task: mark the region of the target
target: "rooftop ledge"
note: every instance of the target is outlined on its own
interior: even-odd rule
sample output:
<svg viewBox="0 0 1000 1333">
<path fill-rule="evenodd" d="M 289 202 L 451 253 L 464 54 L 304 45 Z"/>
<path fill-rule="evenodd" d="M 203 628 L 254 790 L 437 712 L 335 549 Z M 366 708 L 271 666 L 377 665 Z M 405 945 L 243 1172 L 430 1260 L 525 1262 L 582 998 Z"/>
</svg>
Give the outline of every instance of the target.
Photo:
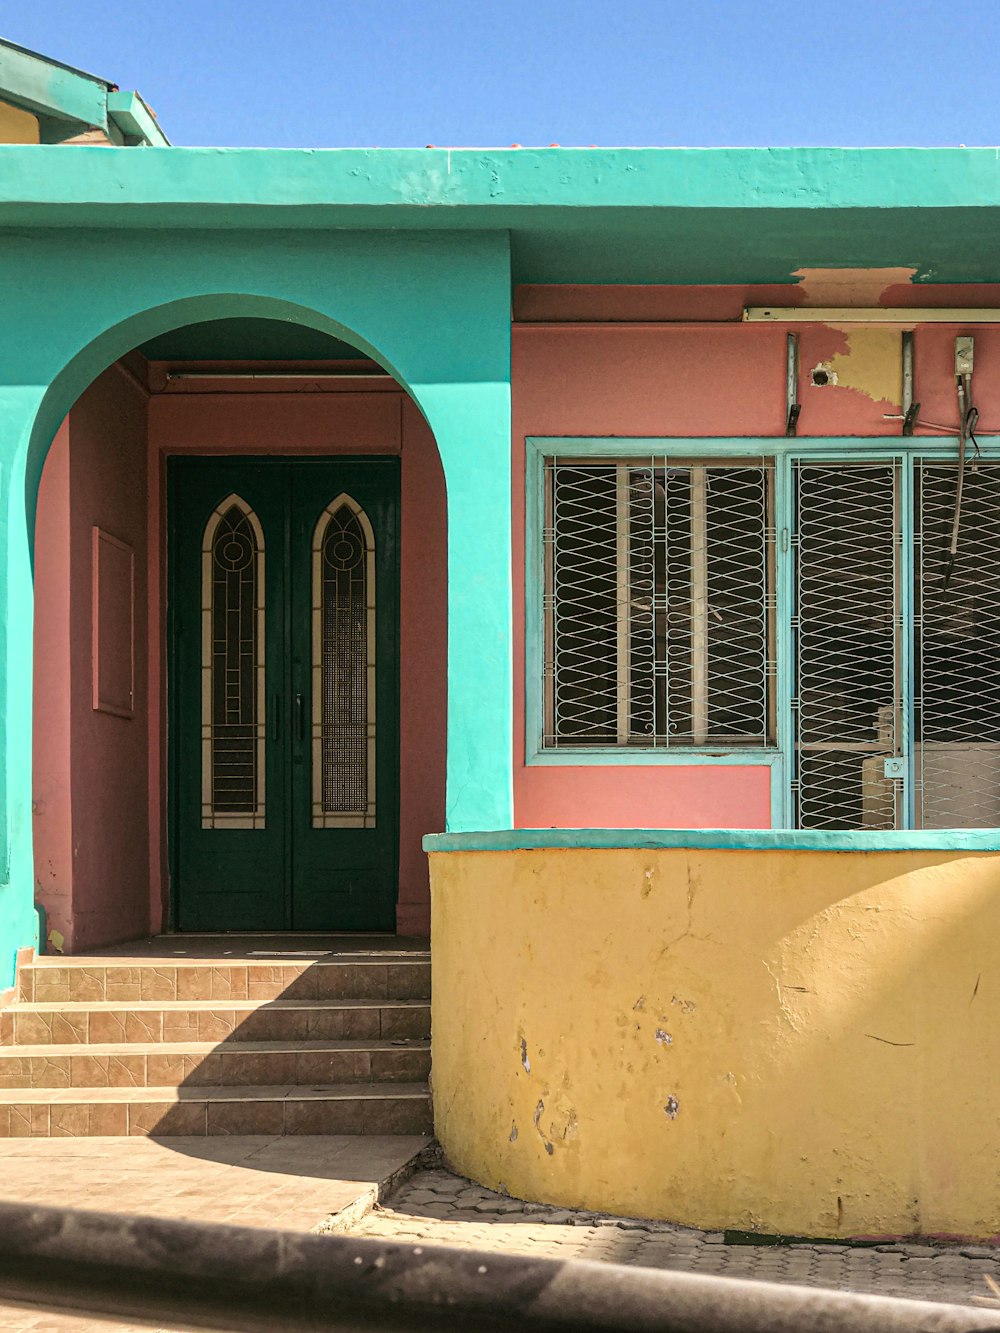
<svg viewBox="0 0 1000 1333">
<path fill-rule="evenodd" d="M 558 829 L 550 828 L 433 834 L 424 836 L 423 847 L 427 853 L 471 851 L 511 851 L 557 849 L 671 849 L 902 852 L 913 851 L 980 852 L 1000 851 L 1000 829 L 965 829 L 863 832 L 849 831 L 724 829 Z"/>
<path fill-rule="evenodd" d="M 156 147 L 142 153 L 111 153 L 104 147 L 76 147 L 70 155 L 59 145 L 0 146 L 0 201 L 6 206 L 155 206 L 275 207 L 284 213 L 305 207 L 378 208 L 483 212 L 490 226 L 504 226 L 505 210 L 544 207 L 597 210 L 650 208 L 782 210 L 867 209 L 992 209 L 1000 206 L 1000 148 L 848 149 L 825 148 L 271 149 Z"/>
</svg>

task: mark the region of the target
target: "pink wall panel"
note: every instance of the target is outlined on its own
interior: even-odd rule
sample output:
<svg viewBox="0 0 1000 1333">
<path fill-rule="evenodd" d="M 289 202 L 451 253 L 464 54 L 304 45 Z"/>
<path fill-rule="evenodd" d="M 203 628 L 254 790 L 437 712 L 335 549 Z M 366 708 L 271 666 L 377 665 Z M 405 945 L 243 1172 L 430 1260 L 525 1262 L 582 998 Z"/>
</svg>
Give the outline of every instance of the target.
<svg viewBox="0 0 1000 1333">
<path fill-rule="evenodd" d="M 70 662 L 68 648 L 70 628 L 70 510 L 69 421 L 65 421 L 51 446 L 41 480 L 37 509 L 35 555 L 34 691 L 36 722 L 33 734 L 33 820 L 36 900 L 45 906 L 48 931 L 55 932 L 55 943 L 72 938 L 73 842 L 72 816 Z"/>
<path fill-rule="evenodd" d="M 149 932 L 148 873 L 146 630 L 145 600 L 135 606 L 135 684 L 131 717 L 94 709 L 93 650 L 93 530 L 95 526 L 135 552 L 136 587 L 144 587 L 147 537 L 146 498 L 146 399 L 139 387 L 113 366 L 83 394 L 70 415 L 71 545 L 71 658 L 73 670 L 73 795 L 75 852 L 73 949 L 77 951 Z M 112 590 L 116 605 L 107 607 L 111 645 L 124 650 L 124 588 Z"/>
<path fill-rule="evenodd" d="M 770 770 L 767 766 L 726 766 L 715 769 L 701 766 L 661 767 L 646 765 L 601 767 L 540 765 L 520 768 L 515 781 L 515 823 L 517 827 L 644 828 L 769 827 L 771 821 Z"/>
<path fill-rule="evenodd" d="M 803 304 L 806 288 L 568 289 L 519 288 L 513 337 L 513 532 L 515 724 L 514 745 L 515 822 L 518 826 L 761 827 L 769 824 L 768 770 L 760 767 L 526 766 L 524 735 L 524 441 L 529 436 L 708 437 L 784 435 L 786 327 L 738 323 L 743 304 Z M 880 335 L 804 323 L 795 327 L 800 339 L 799 436 L 899 436 L 899 424 L 885 415 L 899 412 L 898 331 L 882 330 Z M 1000 433 L 1000 328 L 921 326 L 915 333 L 916 394 L 924 421 L 957 425 L 953 364 L 955 333 L 970 332 L 976 336 L 975 399 L 981 410 L 981 434 Z M 884 295 L 885 304 L 972 305 L 990 302 L 991 293 L 898 284 Z M 885 284 L 861 274 L 841 298 L 838 283 L 813 295 L 810 304 L 877 304 Z M 814 387 L 810 371 L 821 361 L 839 367 L 839 385 Z M 626 323 L 630 320 L 687 321 L 654 324 Z M 947 438 L 928 429 L 929 438 Z"/>
<path fill-rule="evenodd" d="M 146 534 L 146 396 L 115 367 L 96 380 L 77 402 L 50 451 L 43 474 L 36 526 L 35 609 L 35 852 L 38 895 L 47 912 L 49 929 L 64 937 L 51 940 L 71 953 L 148 932 L 148 862 L 145 605 L 131 600 L 131 557 L 122 548 L 134 550 L 139 586 L 144 586 Z M 95 564 L 95 526 L 107 534 L 110 563 Z M 94 673 L 96 648 L 104 657 L 103 690 Z M 134 665 L 134 692 L 127 684 Z M 124 569 L 114 567 L 125 553 Z"/>
</svg>

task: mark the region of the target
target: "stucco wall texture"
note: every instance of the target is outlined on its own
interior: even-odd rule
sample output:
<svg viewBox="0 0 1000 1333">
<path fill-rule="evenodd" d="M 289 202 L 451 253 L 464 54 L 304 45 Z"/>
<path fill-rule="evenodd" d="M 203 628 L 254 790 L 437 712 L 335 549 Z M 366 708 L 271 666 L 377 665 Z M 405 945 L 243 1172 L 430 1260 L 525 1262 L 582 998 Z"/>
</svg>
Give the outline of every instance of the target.
<svg viewBox="0 0 1000 1333">
<path fill-rule="evenodd" d="M 995 856 L 942 852 L 578 849 L 431 853 L 434 952 L 433 1077 L 436 1132 L 450 1161 L 461 1173 L 522 1198 L 664 1219 L 700 1227 L 831 1237 L 931 1235 L 995 1238 L 1000 1226 L 996 1012 L 1000 967 L 1000 865 Z"/>
<path fill-rule="evenodd" d="M 1000 298 L 994 290 L 911 285 L 909 270 L 832 270 L 807 272 L 795 287 L 636 288 L 522 287 L 517 294 L 512 342 L 514 659 L 514 798 L 516 827 L 768 827 L 771 821 L 769 768 L 762 766 L 671 766 L 577 763 L 532 765 L 525 762 L 525 438 L 604 437 L 675 438 L 784 437 L 785 422 L 786 327 L 738 323 L 743 304 L 876 305 L 973 305 Z M 800 340 L 798 437 L 899 437 L 902 384 L 900 331 L 891 327 L 797 325 Z M 915 332 L 916 394 L 924 421 L 958 425 L 953 359 L 956 332 L 975 335 L 975 399 L 981 411 L 981 435 L 1000 433 L 1000 328 L 922 325 Z M 837 382 L 814 387 L 811 371 L 820 366 L 833 372 Z"/>
</svg>

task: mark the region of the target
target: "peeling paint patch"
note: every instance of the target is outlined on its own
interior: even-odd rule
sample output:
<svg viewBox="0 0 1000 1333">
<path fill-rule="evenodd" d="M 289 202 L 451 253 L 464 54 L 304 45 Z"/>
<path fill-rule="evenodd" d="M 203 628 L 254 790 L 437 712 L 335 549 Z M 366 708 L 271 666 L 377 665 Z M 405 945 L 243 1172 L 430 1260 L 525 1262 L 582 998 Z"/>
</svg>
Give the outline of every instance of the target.
<svg viewBox="0 0 1000 1333">
<path fill-rule="evenodd" d="M 530 1060 L 527 1051 L 526 1039 L 521 1037 L 521 1063 L 526 1073 L 530 1074 L 531 1070 Z"/>
<path fill-rule="evenodd" d="M 513 1143 L 517 1141 L 518 1135 L 518 1130 L 515 1122 L 513 1122 L 509 1137 L 509 1142 Z"/>
<path fill-rule="evenodd" d="M 534 1127 L 542 1141 L 544 1149 L 549 1156 L 552 1156 L 554 1152 L 554 1146 L 549 1140 L 543 1132 L 540 1126 L 541 1117 L 544 1112 L 544 1101 L 540 1099 L 537 1104 L 533 1118 Z"/>
<path fill-rule="evenodd" d="M 669 1095 L 664 1106 L 664 1111 L 667 1117 L 672 1120 L 677 1119 L 679 1112 L 679 1104 L 678 1100 L 674 1095 Z"/>
<path fill-rule="evenodd" d="M 654 1038 L 659 1044 L 668 1046 L 673 1044 L 673 1039 L 671 1035 L 662 1028 L 657 1028 L 654 1034 Z"/>
<path fill-rule="evenodd" d="M 837 352 L 829 359 L 829 373 L 838 387 L 855 389 L 873 401 L 899 405 L 902 394 L 902 357 L 899 331 L 888 328 L 868 328 L 853 326 L 833 326 L 846 336 L 847 352 Z"/>
<path fill-rule="evenodd" d="M 633 1011 L 642 1011 L 645 1007 L 645 996 L 641 995 L 633 1006 Z"/>
<path fill-rule="evenodd" d="M 64 936 L 60 931 L 53 929 L 48 933 L 47 942 L 52 952 L 60 954 L 64 953 L 64 947 L 65 941 Z"/>
<path fill-rule="evenodd" d="M 912 284 L 918 270 L 912 267 L 892 267 L 888 268 L 802 268 L 794 271 L 792 276 L 798 278 L 806 306 L 867 306 L 879 304 L 889 289 L 896 286 Z"/>
<path fill-rule="evenodd" d="M 673 995 L 670 1004 L 679 1006 L 684 1014 L 689 1014 L 695 1011 L 697 1006 L 695 1002 L 690 1000 Z"/>
</svg>

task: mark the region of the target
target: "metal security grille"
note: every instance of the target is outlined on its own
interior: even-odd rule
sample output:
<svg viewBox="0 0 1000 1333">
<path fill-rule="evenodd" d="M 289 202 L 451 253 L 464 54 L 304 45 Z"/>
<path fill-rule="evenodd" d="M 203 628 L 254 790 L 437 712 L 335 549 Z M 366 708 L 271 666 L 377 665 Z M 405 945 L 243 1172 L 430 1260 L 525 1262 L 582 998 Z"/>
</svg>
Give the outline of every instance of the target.
<svg viewBox="0 0 1000 1333">
<path fill-rule="evenodd" d="M 263 535 L 255 515 L 237 496 L 231 496 L 213 512 L 206 526 L 202 545 L 202 746 L 203 750 L 202 827 L 264 827 L 264 673 L 263 630 L 264 620 Z"/>
<path fill-rule="evenodd" d="M 375 823 L 374 765 L 375 761 L 375 586 L 373 533 L 365 512 L 350 498 L 342 495 L 329 506 L 318 522 L 313 542 L 313 827 L 364 827 Z"/>
<path fill-rule="evenodd" d="M 666 464 L 663 459 L 589 460 L 546 459 L 544 547 L 545 572 L 544 745 L 550 748 L 578 746 L 765 746 L 772 743 L 773 611 L 772 468 L 763 461 Z"/>
<path fill-rule="evenodd" d="M 946 580 L 945 554 L 951 536 L 956 486 L 956 463 L 922 462 L 917 467 L 916 561 L 916 729 L 914 758 L 916 822 L 919 828 L 1000 826 L 1000 462 L 982 462 L 965 470 L 958 555 L 952 572 Z"/>
<path fill-rule="evenodd" d="M 795 468 L 795 602 L 792 623 L 795 657 L 792 708 L 795 721 L 795 776 L 793 787 L 798 828 L 881 829 L 896 827 L 902 815 L 902 766 L 892 762 L 900 753 L 901 724 L 899 574 L 900 543 L 899 470 L 895 463 L 796 463 Z"/>
</svg>

